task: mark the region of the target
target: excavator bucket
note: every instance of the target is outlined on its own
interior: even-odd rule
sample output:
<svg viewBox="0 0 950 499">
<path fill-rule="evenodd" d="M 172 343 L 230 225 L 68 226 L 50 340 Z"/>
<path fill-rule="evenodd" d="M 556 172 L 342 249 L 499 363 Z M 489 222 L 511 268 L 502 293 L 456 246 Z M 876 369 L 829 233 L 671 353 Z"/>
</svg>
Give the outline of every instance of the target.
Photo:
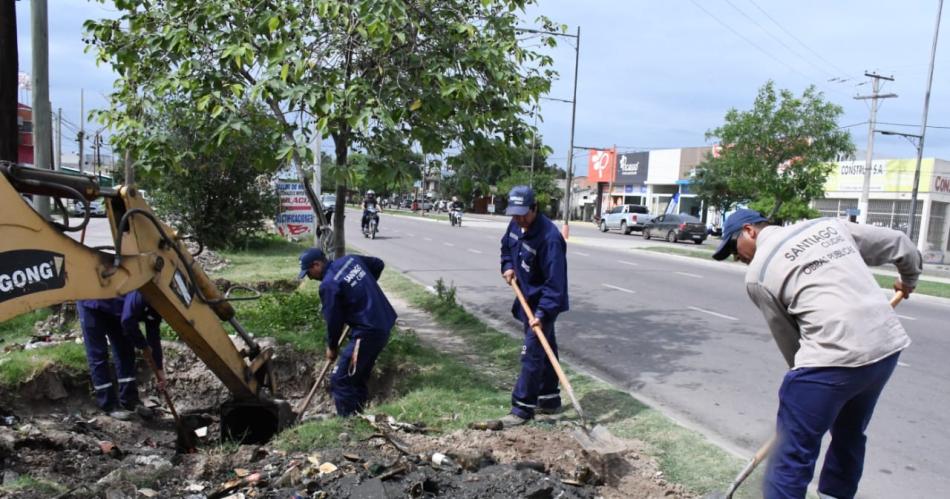
<svg viewBox="0 0 950 499">
<path fill-rule="evenodd" d="M 243 444 L 260 444 L 265 443 L 282 430 L 292 425 L 296 419 L 289 403 L 283 400 L 246 399 L 228 401 L 221 406 L 221 436 L 223 440 L 237 441 Z"/>
</svg>

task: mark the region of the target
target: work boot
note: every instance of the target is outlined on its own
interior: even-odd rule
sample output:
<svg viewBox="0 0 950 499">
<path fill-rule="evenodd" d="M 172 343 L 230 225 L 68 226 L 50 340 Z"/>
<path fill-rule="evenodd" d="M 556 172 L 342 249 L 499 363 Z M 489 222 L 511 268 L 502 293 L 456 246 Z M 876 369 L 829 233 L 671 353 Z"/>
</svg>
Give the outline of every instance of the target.
<svg viewBox="0 0 950 499">
<path fill-rule="evenodd" d="M 147 420 L 151 420 L 156 415 L 153 409 L 149 408 L 142 404 L 134 406 L 134 411 L 137 415 L 143 419 Z"/>
<path fill-rule="evenodd" d="M 509 413 L 509 414 L 503 417 L 500 421 L 505 429 L 523 425 L 529 421 L 529 419 L 523 418 L 513 413 Z"/>
<path fill-rule="evenodd" d="M 535 413 L 542 415 L 555 415 L 560 414 L 564 412 L 564 406 L 559 406 L 555 408 L 537 408 Z"/>
<path fill-rule="evenodd" d="M 132 412 L 124 409 L 115 409 L 108 412 L 107 415 L 112 418 L 121 421 L 128 421 L 132 419 Z"/>
</svg>

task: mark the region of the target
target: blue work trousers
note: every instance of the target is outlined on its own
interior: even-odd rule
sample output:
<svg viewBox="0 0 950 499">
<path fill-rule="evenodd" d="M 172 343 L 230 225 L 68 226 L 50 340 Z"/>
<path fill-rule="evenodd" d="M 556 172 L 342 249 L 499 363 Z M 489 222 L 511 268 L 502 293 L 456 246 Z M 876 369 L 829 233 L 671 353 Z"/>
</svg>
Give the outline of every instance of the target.
<svg viewBox="0 0 950 499">
<path fill-rule="evenodd" d="M 334 400 L 338 416 L 349 416 L 362 411 L 368 399 L 368 389 L 367 384 L 378 356 L 382 351 L 388 342 L 389 332 L 376 332 L 357 332 L 339 354 L 338 360 L 331 373 L 329 390 Z"/>
<path fill-rule="evenodd" d="M 114 410 L 118 406 L 131 409 L 140 403 L 135 375 L 135 357 L 134 346 L 123 334 L 119 318 L 99 310 L 83 307 L 78 307 L 87 360 L 97 404 L 102 409 L 108 411 Z M 110 344 L 114 356 L 115 370 L 118 386 L 118 398 L 109 363 L 109 350 Z"/>
<path fill-rule="evenodd" d="M 840 499 L 851 499 L 855 496 L 863 470 L 866 440 L 865 434 L 879 396 L 895 368 L 899 357 L 899 352 L 877 362 L 857 368 L 833 367 L 796 369 L 787 373 L 779 392 L 780 404 L 777 420 L 778 442 L 768 466 L 764 487 L 764 497 L 768 499 L 804 498 L 819 454 L 823 435 L 830 430 L 832 437 L 821 472 L 818 487 L 820 493 Z"/>
<path fill-rule="evenodd" d="M 524 341 L 521 357 L 521 372 L 512 393 L 512 406 L 511 413 L 526 419 L 532 418 L 537 408 L 555 410 L 561 406 L 557 375 L 544 350 L 536 334 L 524 321 Z M 542 321 L 542 330 L 555 356 L 558 355 L 554 321 Z"/>
</svg>

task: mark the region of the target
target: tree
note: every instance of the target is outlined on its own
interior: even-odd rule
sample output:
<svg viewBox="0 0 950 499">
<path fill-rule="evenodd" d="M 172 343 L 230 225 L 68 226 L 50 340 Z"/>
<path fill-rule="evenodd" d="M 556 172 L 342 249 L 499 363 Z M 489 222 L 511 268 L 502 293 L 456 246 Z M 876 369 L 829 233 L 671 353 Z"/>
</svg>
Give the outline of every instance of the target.
<svg viewBox="0 0 950 499">
<path fill-rule="evenodd" d="M 538 205 L 540 212 L 548 212 L 552 207 L 552 201 L 559 201 L 563 196 L 563 190 L 557 187 L 556 180 L 556 169 L 546 169 L 536 170 L 532 176 L 531 170 L 521 169 L 514 169 L 497 183 L 499 195 L 505 196 L 515 185 L 528 185 L 531 183 L 535 192 Z"/>
<path fill-rule="evenodd" d="M 854 147 L 849 133 L 838 127 L 837 120 L 843 112 L 841 107 L 823 100 L 823 94 L 813 86 L 808 87 L 799 98 L 786 89 L 776 92 L 773 81 L 768 81 L 759 91 L 751 111 L 728 110 L 723 126 L 707 132 L 706 137 L 719 139 L 721 148 L 717 156 L 710 155 L 697 169 L 694 179 L 695 192 L 710 204 L 726 212 L 737 204 L 751 203 L 753 207 L 768 210 L 770 219 L 796 219 L 811 215 L 808 202 L 823 195 L 825 182 L 836 156 L 853 153 Z"/>
<path fill-rule="evenodd" d="M 515 145 L 499 140 L 487 140 L 479 141 L 455 155 L 448 158 L 447 162 L 453 174 L 446 178 L 447 182 L 443 182 L 442 190 L 446 196 L 459 195 L 464 202 L 469 203 L 477 196 L 487 195 L 491 186 L 497 185 L 502 179 L 521 171 L 529 173 L 524 176 L 518 176 L 527 184 L 531 183 L 532 160 L 534 166 L 533 171 L 540 172 L 547 167 L 547 159 L 552 149 L 544 144 L 539 136 L 524 143 Z M 532 142 L 535 147 L 532 155 Z"/>
<path fill-rule="evenodd" d="M 247 103 L 243 108 L 244 120 L 256 133 L 231 133 L 220 143 L 210 137 L 224 120 L 196 112 L 183 100 L 172 100 L 149 110 L 144 117 L 151 125 L 143 137 L 151 146 L 138 154 L 138 180 L 150 194 L 157 209 L 207 246 L 217 248 L 241 246 L 263 229 L 265 217 L 274 215 L 278 202 L 271 183 L 281 163 L 275 159 L 274 143 L 269 138 L 280 126 L 258 107 Z"/>
<path fill-rule="evenodd" d="M 144 124 L 136 118 L 139 109 L 172 93 L 188 97 L 198 109 L 226 121 L 214 134 L 218 140 L 247 127 L 237 110 L 245 99 L 262 102 L 280 124 L 278 159 L 292 160 L 304 177 L 303 164 L 312 163 L 311 130 L 333 139 L 337 177 L 337 212 L 343 212 L 349 154 L 354 147 L 373 152 L 395 142 L 418 146 L 423 154 L 438 154 L 451 144 L 464 148 L 489 136 L 513 143 L 524 143 L 522 118 L 527 106 L 550 88 L 551 58 L 523 47 L 517 37 L 521 11 L 535 0 L 236 0 L 225 2 L 156 2 L 152 0 L 115 0 L 119 18 L 86 22 L 89 40 L 119 76 L 109 109 L 101 117 L 114 131 L 116 147 L 137 149 Z M 337 255 L 345 249 L 342 217 L 335 220 Z M 543 17 L 538 20 L 544 30 L 557 29 Z M 541 41 L 552 46 L 555 38 L 544 35 Z"/>
</svg>

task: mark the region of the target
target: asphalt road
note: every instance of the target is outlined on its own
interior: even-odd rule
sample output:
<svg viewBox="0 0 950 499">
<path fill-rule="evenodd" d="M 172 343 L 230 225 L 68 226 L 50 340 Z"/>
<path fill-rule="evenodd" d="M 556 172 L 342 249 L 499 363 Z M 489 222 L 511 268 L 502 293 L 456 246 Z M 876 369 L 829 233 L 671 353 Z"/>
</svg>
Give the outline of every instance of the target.
<svg viewBox="0 0 950 499">
<path fill-rule="evenodd" d="M 642 245 L 641 237 L 599 232 L 586 224 L 572 226 L 568 257 L 571 311 L 558 318 L 558 340 L 562 355 L 579 366 L 626 389 L 682 423 L 699 430 L 724 447 L 748 456 L 772 433 L 777 402 L 777 391 L 786 367 L 761 316 L 748 299 L 742 284 L 743 266 L 653 253 L 630 248 Z M 950 431 L 950 406 L 947 399 L 947 381 L 950 377 L 950 340 L 947 336 L 950 301 L 916 297 L 901 304 L 898 311 L 915 344 L 902 354 L 901 363 L 883 395 L 870 428 L 865 471 L 859 498 L 950 497 Z M 462 228 L 452 228 L 447 222 L 383 214 L 376 241 L 359 237 L 359 212 L 349 211 L 346 225 L 348 244 L 383 260 L 429 286 L 440 278 L 455 285 L 459 298 L 470 310 L 504 322 L 514 331 L 520 327 L 508 315 L 514 297 L 499 275 L 499 244 L 506 222 L 469 217 Z"/>
</svg>

